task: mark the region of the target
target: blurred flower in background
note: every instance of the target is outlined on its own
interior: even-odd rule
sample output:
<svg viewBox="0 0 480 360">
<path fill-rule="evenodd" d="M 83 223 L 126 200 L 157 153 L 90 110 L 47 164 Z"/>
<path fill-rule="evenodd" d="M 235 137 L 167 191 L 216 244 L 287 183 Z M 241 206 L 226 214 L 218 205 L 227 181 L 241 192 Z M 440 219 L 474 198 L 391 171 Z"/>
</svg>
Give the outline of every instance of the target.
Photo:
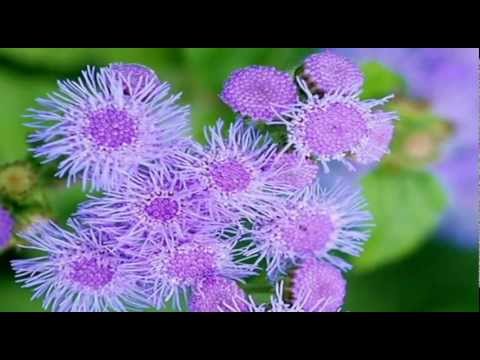
<svg viewBox="0 0 480 360">
<path fill-rule="evenodd" d="M 1 207 L 0 208 L 0 250 L 8 246 L 13 234 L 13 230 L 15 225 L 15 221 L 9 211 Z"/>
<path fill-rule="evenodd" d="M 478 149 L 478 123 L 479 109 L 478 84 L 479 48 L 354 48 L 334 50 L 362 64 L 377 62 L 386 66 L 403 77 L 406 83 L 406 95 L 431 107 L 431 111 L 449 122 L 454 130 L 452 136 L 444 145 L 440 156 L 430 166 L 447 190 L 449 205 L 439 228 L 441 238 L 454 240 L 457 245 L 472 247 L 477 244 L 477 200 L 476 189 L 477 179 L 476 164 Z"/>
</svg>

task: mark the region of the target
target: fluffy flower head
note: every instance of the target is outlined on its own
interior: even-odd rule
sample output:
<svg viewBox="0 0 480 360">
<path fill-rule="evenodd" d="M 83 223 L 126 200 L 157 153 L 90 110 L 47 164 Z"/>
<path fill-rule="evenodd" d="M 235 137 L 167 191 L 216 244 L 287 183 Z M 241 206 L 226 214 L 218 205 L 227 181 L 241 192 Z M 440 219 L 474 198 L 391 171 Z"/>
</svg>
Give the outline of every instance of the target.
<svg viewBox="0 0 480 360">
<path fill-rule="evenodd" d="M 342 56 L 329 51 L 310 55 L 304 62 L 303 70 L 303 74 L 307 81 L 313 85 L 313 87 L 324 93 L 335 91 L 341 89 L 349 89 L 354 91 L 358 90 L 363 86 L 364 78 L 361 70 L 358 66 Z"/>
<path fill-rule="evenodd" d="M 289 139 L 289 146 L 293 145 L 300 154 L 313 157 L 323 165 L 325 172 L 329 170 L 328 163 L 334 160 L 342 162 L 352 170 L 356 169 L 347 159 L 358 157 L 363 162 L 374 162 L 379 160 L 388 150 L 389 141 L 391 137 L 390 131 L 385 134 L 385 129 L 393 129 L 392 123 L 397 117 L 396 113 L 379 111 L 374 108 L 387 102 L 392 96 L 379 100 L 360 101 L 359 97 L 360 93 L 346 92 L 342 90 L 327 94 L 321 98 L 311 94 L 304 83 L 300 81 L 308 97 L 306 103 L 299 103 L 289 111 L 284 113 L 283 122 L 287 127 Z"/>
<path fill-rule="evenodd" d="M 40 110 L 30 109 L 29 117 L 35 120 L 28 125 L 36 130 L 30 137 L 30 141 L 36 145 L 33 149 L 35 156 L 45 158 L 44 163 L 60 159 L 57 177 L 67 177 L 68 185 L 80 177 L 85 190 L 88 183 L 92 189 L 111 189 L 117 187 L 123 177 L 138 170 L 139 166 L 157 163 L 157 166 L 168 167 L 170 157 L 176 144 L 183 144 L 188 126 L 188 109 L 175 104 L 179 96 L 170 96 L 168 83 L 158 84 L 156 79 L 145 79 L 145 84 L 136 82 L 133 87 L 134 77 L 130 76 L 126 78 L 109 68 L 94 69 L 88 68 L 77 81 L 58 81 L 59 90 L 51 94 L 46 98 L 37 101 L 44 108 Z"/>
<path fill-rule="evenodd" d="M 252 66 L 237 70 L 231 74 L 225 85 L 220 98 L 235 111 L 245 117 L 249 117 L 255 120 L 268 122 L 276 118 L 275 108 L 291 105 L 295 104 L 298 99 L 297 88 L 291 75 L 287 73 L 280 71 L 273 67 L 259 66 Z"/>
<path fill-rule="evenodd" d="M 340 270 L 326 262 L 315 259 L 309 259 L 302 263 L 300 268 L 295 271 L 292 290 L 293 296 L 296 301 L 304 299 L 304 303 L 303 307 L 307 309 L 314 308 L 319 301 L 323 302 L 324 298 L 329 300 L 324 303 L 323 312 L 335 312 L 339 310 L 343 304 L 346 293 L 346 282 Z M 307 293 L 310 295 L 305 299 Z"/>
<path fill-rule="evenodd" d="M 285 211 L 279 211 L 273 218 L 258 222 L 252 231 L 252 237 L 257 245 L 251 252 L 260 254 L 259 261 L 265 257 L 267 261 L 267 271 L 273 277 L 283 273 L 292 265 L 309 258 L 322 258 L 334 264 L 343 270 L 348 270 L 351 266 L 342 259 L 331 254 L 331 250 L 337 250 L 347 254 L 357 256 L 361 253 L 363 244 L 369 237 L 368 229 L 371 225 L 372 216 L 366 209 L 366 203 L 359 191 L 354 191 L 337 183 L 329 192 L 316 183 L 286 200 L 287 204 Z"/>
<path fill-rule="evenodd" d="M 227 215 L 233 219 L 243 217 L 254 219 L 259 216 L 264 216 L 277 210 L 279 202 L 279 196 L 288 195 L 294 189 L 286 184 L 279 184 L 278 179 L 280 169 L 269 166 L 275 159 L 277 155 L 276 148 L 269 137 L 263 136 L 253 127 L 244 125 L 240 119 L 230 126 L 227 138 L 222 137 L 223 124 L 220 120 L 215 127 L 207 129 L 206 136 L 208 143 L 206 147 L 198 146 L 189 154 L 184 154 L 185 160 L 181 166 L 183 171 L 190 176 L 196 178 L 209 193 L 208 212 L 217 218 Z"/>
<path fill-rule="evenodd" d="M 216 277 L 207 278 L 199 284 L 199 285 L 194 291 L 190 299 L 189 308 L 191 312 L 210 312 L 227 311 L 236 302 L 238 298 L 247 298 L 243 291 L 234 280 L 216 276 Z"/>
<path fill-rule="evenodd" d="M 105 244 L 108 240 L 107 236 L 92 229 L 84 229 L 76 222 L 70 221 L 73 232 L 62 229 L 52 222 L 43 222 L 35 224 L 26 232 L 21 235 L 29 244 L 28 248 L 46 252 L 45 256 L 29 259 L 12 261 L 12 265 L 19 282 L 23 283 L 25 287 L 34 288 L 34 298 L 44 297 L 43 305 L 45 309 L 49 308 L 53 311 L 67 312 L 118 311 L 137 310 L 145 307 L 141 290 L 137 284 L 137 279 L 125 268 L 125 259 Z"/>
<path fill-rule="evenodd" d="M 217 238 L 200 235 L 195 235 L 187 238 L 182 241 L 176 241 L 176 246 L 161 246 L 143 251 L 143 258 L 131 268 L 142 278 L 142 282 L 149 300 L 153 306 L 161 309 L 167 301 L 172 300 L 176 308 L 181 308 L 181 297 L 187 298 L 190 293 L 196 289 L 201 289 L 203 282 L 213 277 L 223 277 L 238 280 L 255 273 L 256 266 L 236 262 L 237 258 L 242 255 L 243 249 L 235 248 L 237 242 L 235 238 L 228 241 L 221 241 Z"/>
<path fill-rule="evenodd" d="M 194 177 L 183 177 L 181 173 L 169 171 L 158 171 L 149 169 L 131 177 L 117 190 L 113 190 L 100 197 L 95 197 L 81 205 L 78 215 L 88 224 L 95 227 L 110 224 L 122 225 L 125 240 L 156 241 L 160 239 L 167 240 L 199 231 L 205 228 L 222 227 L 221 223 L 215 222 L 206 210 L 207 192 L 201 188 Z"/>
</svg>

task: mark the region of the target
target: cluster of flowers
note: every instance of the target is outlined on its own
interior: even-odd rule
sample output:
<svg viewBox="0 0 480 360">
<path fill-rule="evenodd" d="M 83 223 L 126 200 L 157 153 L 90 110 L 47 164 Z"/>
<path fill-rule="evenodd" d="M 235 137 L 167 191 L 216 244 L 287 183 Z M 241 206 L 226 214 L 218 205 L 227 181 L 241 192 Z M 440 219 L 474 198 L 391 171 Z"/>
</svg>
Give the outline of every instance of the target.
<svg viewBox="0 0 480 360">
<path fill-rule="evenodd" d="M 238 119 L 226 127 L 220 119 L 216 125 L 205 130 L 206 144 L 202 145 L 189 138 L 189 108 L 177 105 L 178 95 L 169 95 L 171 87 L 147 67 L 133 64 L 114 64 L 100 69 L 88 68 L 77 81 L 59 81 L 59 90 L 38 101 L 44 109 L 31 111 L 35 155 L 47 162 L 59 160 L 57 177 L 66 177 L 68 186 L 80 179 L 86 191 L 101 190 L 101 195 L 91 194 L 68 221 L 69 231 L 50 221 L 37 223 L 21 235 L 29 244 L 30 248 L 46 252 L 46 256 L 12 261 L 18 280 L 34 290 L 34 297 L 44 297 L 44 307 L 57 311 L 115 311 L 138 310 L 150 307 L 162 309 L 168 301 L 178 309 L 202 312 L 229 311 L 255 312 L 340 311 L 346 295 L 346 282 L 342 274 L 352 266 L 338 254 L 359 255 L 373 221 L 360 192 L 338 184 L 330 189 L 322 189 L 317 180 L 319 175 L 327 173 L 329 161 L 338 161 L 353 169 L 355 163 L 364 164 L 377 161 L 387 153 L 396 114 L 375 109 L 389 99 L 363 101 L 359 99 L 363 80 L 362 73 L 354 64 L 329 51 L 307 57 L 298 78 L 272 67 L 253 66 L 234 71 L 226 82 L 220 98 L 238 114 Z M 270 304 L 258 304 L 244 291 L 243 282 L 265 270 L 276 291 Z M 255 126 L 259 123 L 285 126 L 289 144 L 280 146 Z"/>
</svg>

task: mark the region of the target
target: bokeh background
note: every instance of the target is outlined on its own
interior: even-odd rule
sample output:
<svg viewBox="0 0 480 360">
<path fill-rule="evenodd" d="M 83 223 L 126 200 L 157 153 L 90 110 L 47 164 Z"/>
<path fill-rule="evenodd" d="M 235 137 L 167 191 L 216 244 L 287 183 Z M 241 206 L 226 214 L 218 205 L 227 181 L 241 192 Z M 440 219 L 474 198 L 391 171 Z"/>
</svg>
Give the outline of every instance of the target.
<svg viewBox="0 0 480 360">
<path fill-rule="evenodd" d="M 478 93 L 478 49 L 360 49 L 331 49 L 359 63 L 367 76 L 363 97 L 381 97 L 393 92 L 396 97 L 390 108 L 400 112 L 400 117 L 390 155 L 378 166 L 352 174 L 340 168 L 334 171 L 335 176 L 363 185 L 377 224 L 362 256 L 354 261 L 355 269 L 348 274 L 349 286 L 346 311 L 478 311 L 478 251 L 477 222 Z M 307 55 L 323 49 L 245 49 L 0 49 L 0 169 L 13 162 L 26 159 L 28 155 L 26 137 L 28 129 L 22 125 L 26 108 L 35 106 L 35 99 L 55 89 L 57 79 L 76 78 L 86 65 L 102 66 L 112 62 L 130 62 L 144 64 L 154 69 L 162 80 L 170 82 L 174 91 L 183 93 L 182 103 L 191 105 L 193 117 L 193 135 L 202 142 L 202 127 L 213 123 L 220 117 L 227 121 L 233 120 L 234 116 L 218 97 L 225 79 L 236 68 L 255 64 L 273 66 L 293 72 Z M 16 285 L 9 264 L 12 258 L 27 256 L 25 252 L 12 247 L 0 251 L 0 311 L 42 311 L 40 301 L 30 301 L 31 292 Z M 48 205 L 50 215 L 62 223 L 85 197 L 78 187 L 66 188 L 57 184 L 43 191 L 42 198 Z M 270 295 L 266 291 L 255 296 L 264 299 Z"/>
</svg>

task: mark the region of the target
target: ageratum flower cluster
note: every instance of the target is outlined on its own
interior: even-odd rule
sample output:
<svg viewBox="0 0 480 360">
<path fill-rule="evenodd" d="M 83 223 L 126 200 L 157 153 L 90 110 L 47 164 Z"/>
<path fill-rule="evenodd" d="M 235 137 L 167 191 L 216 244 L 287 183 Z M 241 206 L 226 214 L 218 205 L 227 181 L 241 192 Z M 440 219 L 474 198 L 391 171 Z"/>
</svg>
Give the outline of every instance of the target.
<svg viewBox="0 0 480 360">
<path fill-rule="evenodd" d="M 330 53 L 315 55 L 305 60 L 305 77 L 298 77 L 271 67 L 253 66 L 235 71 L 226 82 L 220 98 L 239 115 L 231 125 L 219 120 L 216 125 L 205 129 L 206 144 L 202 145 L 189 138 L 190 109 L 178 104 L 179 95 L 170 95 L 170 86 L 148 68 L 133 64 L 115 64 L 102 68 L 89 67 L 77 81 L 59 81 L 59 90 L 38 101 L 42 108 L 28 113 L 35 120 L 28 125 L 36 129 L 30 138 L 34 154 L 47 162 L 58 160 L 57 176 L 65 179 L 68 186 L 79 180 L 85 190 L 99 190 L 101 195 L 89 196 L 67 223 L 69 229 L 62 228 L 51 221 L 38 223 L 20 235 L 30 248 L 44 252 L 45 256 L 12 261 L 19 282 L 34 289 L 34 297 L 43 298 L 44 308 L 56 311 L 136 311 L 152 307 L 160 310 L 169 302 L 177 309 L 198 312 L 235 311 L 297 312 L 304 311 L 341 311 L 346 294 L 346 282 L 342 274 L 352 267 L 340 254 L 359 255 L 373 221 L 359 190 L 347 188 L 340 183 L 331 189 L 322 189 L 317 180 L 330 160 L 366 162 L 377 161 L 388 151 L 395 115 L 374 109 L 386 100 L 360 101 L 359 95 L 363 80 L 360 70 L 346 59 Z M 265 269 L 276 291 L 270 304 L 257 305 L 248 290 L 248 280 Z M 256 128 L 257 123 L 283 125 L 289 139 L 287 146 L 276 144 L 268 134 Z M 313 83 L 317 90 L 311 91 L 308 84 Z"/>
</svg>

